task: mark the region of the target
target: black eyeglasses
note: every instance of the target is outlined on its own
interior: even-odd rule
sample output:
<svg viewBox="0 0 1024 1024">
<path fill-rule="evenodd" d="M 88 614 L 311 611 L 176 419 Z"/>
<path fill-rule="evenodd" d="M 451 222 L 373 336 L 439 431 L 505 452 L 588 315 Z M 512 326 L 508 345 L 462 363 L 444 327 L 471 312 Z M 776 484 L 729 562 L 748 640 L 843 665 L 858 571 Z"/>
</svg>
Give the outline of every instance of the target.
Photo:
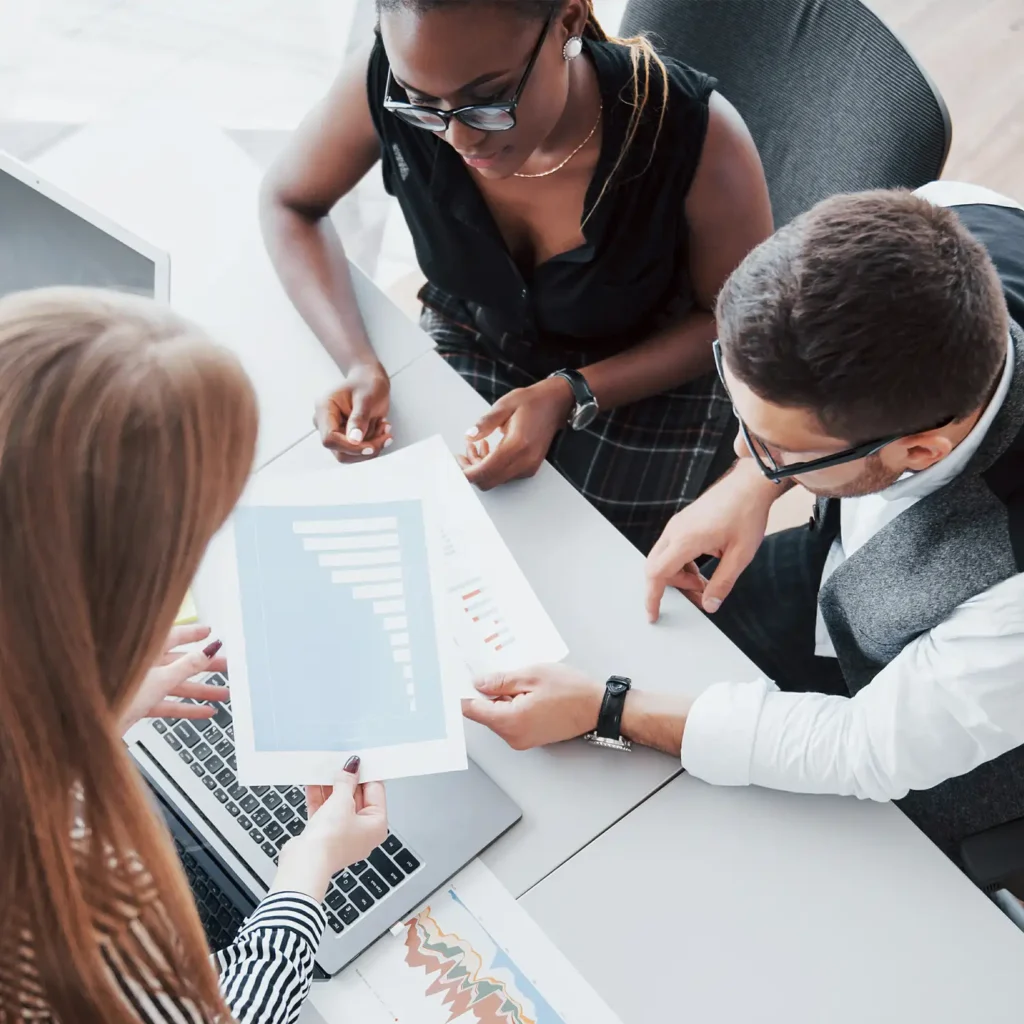
<svg viewBox="0 0 1024 1024">
<path fill-rule="evenodd" d="M 530 57 L 523 75 L 511 98 L 507 102 L 486 104 L 472 104 L 448 110 L 393 100 L 390 95 L 392 79 L 390 66 L 385 85 L 383 107 L 412 126 L 435 132 L 446 131 L 453 117 L 472 129 L 488 132 L 502 132 L 515 128 L 517 105 L 541 50 L 553 17 L 549 15 Z"/>
<path fill-rule="evenodd" d="M 779 466 L 766 445 L 752 435 L 733 405 L 733 411 L 738 423 L 741 435 L 752 457 L 764 475 L 776 484 L 787 478 L 830 468 L 864 458 L 877 453 L 886 446 L 907 435 L 901 433 L 861 444 L 824 457 L 783 466 Z M 717 338 L 713 343 L 713 352 L 717 371 L 728 394 L 728 388 L 725 381 L 721 348 Z M 948 420 L 932 429 L 945 425 Z"/>
</svg>

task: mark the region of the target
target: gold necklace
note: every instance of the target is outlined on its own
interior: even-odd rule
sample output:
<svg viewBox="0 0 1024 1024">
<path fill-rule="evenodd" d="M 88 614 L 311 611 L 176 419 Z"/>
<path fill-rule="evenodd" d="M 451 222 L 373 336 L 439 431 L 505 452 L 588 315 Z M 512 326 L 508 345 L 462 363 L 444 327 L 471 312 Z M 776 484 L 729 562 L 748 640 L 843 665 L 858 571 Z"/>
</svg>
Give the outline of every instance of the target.
<svg viewBox="0 0 1024 1024">
<path fill-rule="evenodd" d="M 559 163 L 554 167 L 543 172 L 533 174 L 519 173 L 514 173 L 513 177 L 534 179 L 545 177 L 555 173 L 565 167 L 580 150 L 582 150 L 594 135 L 600 122 L 602 113 L 600 110 L 598 116 L 592 128 L 584 140 L 574 149 Z"/>
</svg>

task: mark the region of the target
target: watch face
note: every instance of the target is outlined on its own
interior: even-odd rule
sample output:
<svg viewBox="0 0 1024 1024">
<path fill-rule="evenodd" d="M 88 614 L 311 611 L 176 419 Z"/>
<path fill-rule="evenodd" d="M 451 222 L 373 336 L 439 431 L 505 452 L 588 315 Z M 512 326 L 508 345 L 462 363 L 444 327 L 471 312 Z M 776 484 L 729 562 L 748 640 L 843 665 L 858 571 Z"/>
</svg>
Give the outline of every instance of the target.
<svg viewBox="0 0 1024 1024">
<path fill-rule="evenodd" d="M 577 430 L 581 430 L 590 425 L 594 420 L 598 414 L 599 409 L 596 402 L 589 402 L 585 404 L 577 407 L 572 417 L 571 422 L 572 429 Z"/>
</svg>

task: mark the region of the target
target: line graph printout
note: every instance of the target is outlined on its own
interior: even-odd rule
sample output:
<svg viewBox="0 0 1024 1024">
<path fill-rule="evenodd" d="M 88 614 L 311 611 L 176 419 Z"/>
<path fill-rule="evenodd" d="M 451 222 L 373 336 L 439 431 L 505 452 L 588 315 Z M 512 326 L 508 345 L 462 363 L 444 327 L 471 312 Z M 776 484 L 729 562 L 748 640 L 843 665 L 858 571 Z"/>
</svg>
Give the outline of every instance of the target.
<svg viewBox="0 0 1024 1024">
<path fill-rule="evenodd" d="M 313 988 L 313 1006 L 328 1020 L 359 1020 L 368 1024 L 619 1024 L 615 1015 L 480 861 L 475 861 L 431 898 L 425 906 L 405 920 L 332 981 Z"/>
<path fill-rule="evenodd" d="M 325 475 L 275 479 L 272 486 L 252 486 L 233 517 L 231 535 L 237 578 L 238 621 L 231 637 L 231 672 L 240 779 L 250 785 L 329 781 L 351 753 L 361 755 L 363 779 L 386 778 L 466 767 L 458 694 L 464 689 L 464 670 L 452 640 L 444 594 L 443 563 L 430 489 L 377 487 L 337 471 Z"/>
</svg>

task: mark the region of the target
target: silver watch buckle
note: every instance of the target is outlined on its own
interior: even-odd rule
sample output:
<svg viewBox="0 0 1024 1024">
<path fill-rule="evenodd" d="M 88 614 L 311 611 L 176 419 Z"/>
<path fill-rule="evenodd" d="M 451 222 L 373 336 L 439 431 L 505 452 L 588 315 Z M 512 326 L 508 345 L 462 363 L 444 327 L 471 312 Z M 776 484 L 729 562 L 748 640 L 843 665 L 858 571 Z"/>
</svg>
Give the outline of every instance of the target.
<svg viewBox="0 0 1024 1024">
<path fill-rule="evenodd" d="M 622 752 L 630 752 L 632 745 L 630 740 L 621 736 L 617 739 L 600 736 L 594 731 L 584 735 L 583 739 L 596 746 Z"/>
</svg>

